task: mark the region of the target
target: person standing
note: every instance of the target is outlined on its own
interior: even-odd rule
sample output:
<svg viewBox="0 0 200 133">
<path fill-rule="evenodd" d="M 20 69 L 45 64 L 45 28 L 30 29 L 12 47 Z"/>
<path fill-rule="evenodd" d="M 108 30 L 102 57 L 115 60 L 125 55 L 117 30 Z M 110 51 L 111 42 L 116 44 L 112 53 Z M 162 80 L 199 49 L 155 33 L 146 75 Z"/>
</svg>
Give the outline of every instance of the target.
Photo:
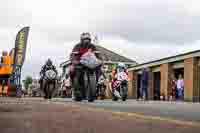
<svg viewBox="0 0 200 133">
<path fill-rule="evenodd" d="M 169 100 L 172 101 L 172 100 L 175 101 L 176 97 L 176 82 L 177 82 L 175 77 L 173 73 L 170 78 L 169 86 L 168 97 L 169 95 Z"/>
<path fill-rule="evenodd" d="M 141 83 L 141 94 L 142 92 L 141 96 L 142 96 L 144 100 L 148 100 L 148 87 L 149 75 L 147 69 L 148 68 L 144 68 L 142 72 Z"/>
<path fill-rule="evenodd" d="M 177 87 L 178 99 L 179 100 L 183 100 L 184 92 L 184 81 L 182 76 L 180 73 L 179 78 L 177 81 L 177 85 L 176 83 Z"/>
</svg>

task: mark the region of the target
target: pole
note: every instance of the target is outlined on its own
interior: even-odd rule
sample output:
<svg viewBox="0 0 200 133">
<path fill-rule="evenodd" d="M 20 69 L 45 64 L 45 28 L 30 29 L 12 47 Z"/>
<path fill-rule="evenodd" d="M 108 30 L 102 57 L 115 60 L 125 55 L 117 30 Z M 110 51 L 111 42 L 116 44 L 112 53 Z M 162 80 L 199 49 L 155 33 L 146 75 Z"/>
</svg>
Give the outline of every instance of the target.
<svg viewBox="0 0 200 133">
<path fill-rule="evenodd" d="M 19 68 L 19 85 L 21 85 L 21 65 Z"/>
<path fill-rule="evenodd" d="M 21 66 L 17 66 L 16 69 L 16 76 L 15 74 L 16 78 L 15 80 L 16 80 L 17 93 L 17 97 L 21 97 Z"/>
<path fill-rule="evenodd" d="M 21 66 L 19 66 L 18 73 L 18 86 L 19 92 L 19 96 L 20 98 L 22 94 L 21 81 Z"/>
</svg>

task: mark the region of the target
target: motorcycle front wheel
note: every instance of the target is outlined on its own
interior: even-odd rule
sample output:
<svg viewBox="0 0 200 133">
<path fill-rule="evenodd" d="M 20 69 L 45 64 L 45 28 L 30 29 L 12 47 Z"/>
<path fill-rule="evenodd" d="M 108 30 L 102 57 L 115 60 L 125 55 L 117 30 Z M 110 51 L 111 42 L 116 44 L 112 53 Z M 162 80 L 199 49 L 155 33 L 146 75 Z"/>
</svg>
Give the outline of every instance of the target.
<svg viewBox="0 0 200 133">
<path fill-rule="evenodd" d="M 76 90 L 77 88 L 76 87 L 79 87 L 75 85 L 77 85 L 79 83 L 79 79 L 76 77 L 75 77 L 73 82 L 75 83 L 72 83 L 76 86 L 74 86 L 76 88 L 73 88 L 74 90 L 72 91 L 74 98 L 73 96 L 74 101 L 81 102 L 83 99 L 81 95 L 81 90 Z"/>
<path fill-rule="evenodd" d="M 112 98 L 113 101 L 118 101 L 118 98 L 114 96 Z"/>
<path fill-rule="evenodd" d="M 52 83 L 51 82 L 48 86 L 48 90 L 47 88 L 48 94 L 48 99 L 51 99 L 52 97 L 52 93 L 54 89 L 54 84 Z"/>
<path fill-rule="evenodd" d="M 88 102 L 94 102 L 94 101 L 96 98 L 96 79 L 95 75 L 89 75 L 89 79 L 88 83 L 89 81 L 88 88 Z"/>
<path fill-rule="evenodd" d="M 125 97 L 122 97 L 122 101 L 126 101 L 127 100 L 127 96 L 123 96 Z"/>
<path fill-rule="evenodd" d="M 112 101 L 118 101 L 119 98 L 114 95 L 114 92 L 112 92 Z"/>
<path fill-rule="evenodd" d="M 128 90 L 126 87 L 122 87 L 121 89 L 122 97 L 122 101 L 126 101 L 127 99 L 127 94 L 128 96 L 127 92 L 128 94 L 127 90 Z"/>
</svg>

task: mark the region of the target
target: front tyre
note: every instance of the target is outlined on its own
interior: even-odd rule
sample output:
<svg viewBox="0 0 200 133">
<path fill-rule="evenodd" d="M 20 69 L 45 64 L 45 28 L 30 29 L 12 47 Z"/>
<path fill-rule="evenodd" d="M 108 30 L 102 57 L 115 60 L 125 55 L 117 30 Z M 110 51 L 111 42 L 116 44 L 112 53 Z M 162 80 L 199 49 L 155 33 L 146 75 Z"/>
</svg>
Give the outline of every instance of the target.
<svg viewBox="0 0 200 133">
<path fill-rule="evenodd" d="M 95 75 L 89 75 L 89 79 L 88 90 L 88 102 L 94 102 L 94 101 L 96 97 L 96 80 Z"/>
<path fill-rule="evenodd" d="M 48 99 L 52 99 L 52 97 L 55 87 L 55 83 L 50 83 L 48 86 L 47 91 L 47 95 Z"/>
<path fill-rule="evenodd" d="M 74 101 L 81 102 L 83 100 L 82 95 L 82 93 L 80 89 L 80 86 L 76 86 L 79 84 L 79 80 L 75 75 L 74 79 L 73 83 L 74 81 L 73 86 L 73 91 L 72 92 L 74 97 Z"/>
<path fill-rule="evenodd" d="M 119 97 L 118 99 L 113 93 L 112 95 L 112 101 L 118 101 Z"/>
<path fill-rule="evenodd" d="M 126 101 L 127 99 L 127 97 L 128 93 L 127 95 L 128 91 L 128 88 L 126 86 L 122 86 L 121 90 L 122 96 L 122 101 Z"/>
<path fill-rule="evenodd" d="M 127 96 L 123 96 L 122 99 L 122 101 L 126 101 L 127 100 Z"/>
</svg>

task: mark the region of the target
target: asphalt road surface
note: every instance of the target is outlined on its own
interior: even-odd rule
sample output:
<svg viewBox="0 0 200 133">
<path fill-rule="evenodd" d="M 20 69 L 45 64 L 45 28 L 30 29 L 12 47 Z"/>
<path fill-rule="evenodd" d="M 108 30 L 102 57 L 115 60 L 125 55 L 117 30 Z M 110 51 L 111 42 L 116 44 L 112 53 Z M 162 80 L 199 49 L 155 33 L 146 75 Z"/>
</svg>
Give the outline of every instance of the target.
<svg viewBox="0 0 200 133">
<path fill-rule="evenodd" d="M 99 100 L 92 103 L 87 103 L 87 101 L 83 101 L 82 103 L 77 103 L 81 105 L 86 105 L 90 107 L 97 108 L 101 108 L 118 112 L 137 113 L 137 114 L 150 116 L 161 117 L 172 119 L 188 121 L 200 122 L 200 103 L 195 103 L 179 102 L 175 102 L 147 101 L 145 102 L 143 101 L 129 100 L 125 102 L 119 101 L 115 102 L 111 100 L 105 100 L 101 101 Z M 72 100 L 70 99 L 54 99 L 54 101 L 62 102 L 66 103 L 67 102 L 72 102 Z"/>
<path fill-rule="evenodd" d="M 134 133 L 132 132 L 141 133 L 161 133 L 186 133 L 190 132 L 195 133 L 200 133 L 200 126 L 198 121 L 190 124 L 186 122 L 182 121 L 177 122 L 168 120 L 160 119 L 152 119 L 144 115 L 144 117 L 139 117 L 136 115 L 127 115 L 127 112 L 136 112 L 129 108 L 127 106 L 131 105 L 134 107 L 141 105 L 146 106 L 152 106 L 156 105 L 155 107 L 159 106 L 159 104 L 163 105 L 169 105 L 165 103 L 138 103 L 135 101 L 128 101 L 125 103 L 115 103 L 111 101 L 96 101 L 95 103 L 89 104 L 85 102 L 80 103 L 74 102 L 68 99 L 54 99 L 50 101 L 41 99 L 32 99 L 0 98 L 0 133 L 67 133 L 65 132 L 72 133 Z M 126 108 L 123 114 L 118 112 L 121 108 Z M 187 104 L 181 104 L 177 106 L 184 106 Z M 189 106 L 194 106 L 192 105 L 186 105 Z M 117 109 L 118 106 L 120 109 Z"/>
</svg>

